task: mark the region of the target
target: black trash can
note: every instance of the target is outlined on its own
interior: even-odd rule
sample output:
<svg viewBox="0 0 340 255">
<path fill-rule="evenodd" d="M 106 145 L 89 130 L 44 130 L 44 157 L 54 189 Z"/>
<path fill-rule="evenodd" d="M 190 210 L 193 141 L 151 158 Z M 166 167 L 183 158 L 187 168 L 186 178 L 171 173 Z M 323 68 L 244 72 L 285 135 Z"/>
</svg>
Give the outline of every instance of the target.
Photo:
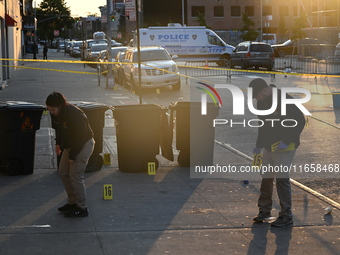
<svg viewBox="0 0 340 255">
<path fill-rule="evenodd" d="M 32 174 L 34 169 L 35 141 L 36 130 L 40 129 L 40 122 L 42 114 L 45 109 L 44 106 L 26 102 L 13 101 L 0 102 L 0 165 L 5 168 L 7 173 L 10 175 L 15 175 L 24 174 L 22 175 Z"/>
<path fill-rule="evenodd" d="M 170 105 L 172 119 L 175 119 L 176 145 L 176 149 L 180 151 L 177 160 L 180 166 L 186 167 L 193 166 L 207 166 L 213 164 L 214 144 L 215 129 L 213 126 L 213 120 L 219 115 L 219 107 L 212 103 L 207 103 L 207 115 L 201 115 L 201 102 L 177 102 Z"/>
<path fill-rule="evenodd" d="M 160 151 L 160 147 L 162 144 L 162 155 L 170 160 L 173 158 L 171 143 L 171 138 L 168 131 L 170 126 L 167 122 L 166 115 L 168 109 L 158 105 L 147 104 L 145 105 L 133 105 L 113 106 L 113 115 L 115 120 L 117 143 L 118 161 L 119 169 L 124 172 L 134 173 L 145 172 L 148 170 L 148 163 L 155 163 L 155 171 L 160 164 L 156 158 Z"/>
<path fill-rule="evenodd" d="M 74 105 L 83 110 L 87 117 L 88 117 L 89 123 L 93 131 L 94 135 L 95 145 L 94 150 L 90 158 L 85 172 L 92 172 L 97 171 L 101 169 L 103 165 L 103 158 L 100 154 L 103 150 L 103 129 L 105 125 L 105 113 L 109 108 L 109 106 L 105 104 L 93 102 L 71 101 L 70 103 Z"/>
</svg>

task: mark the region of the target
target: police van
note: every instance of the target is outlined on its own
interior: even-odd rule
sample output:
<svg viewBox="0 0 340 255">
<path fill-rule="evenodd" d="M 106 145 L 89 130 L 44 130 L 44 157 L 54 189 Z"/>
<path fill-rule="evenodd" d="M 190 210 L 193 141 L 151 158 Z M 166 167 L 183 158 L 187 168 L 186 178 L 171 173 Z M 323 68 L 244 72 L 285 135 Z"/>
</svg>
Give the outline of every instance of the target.
<svg viewBox="0 0 340 255">
<path fill-rule="evenodd" d="M 167 50 L 172 55 L 177 55 L 179 60 L 195 60 L 199 61 L 204 60 L 209 60 L 216 61 L 220 65 L 225 65 L 225 60 L 229 60 L 234 48 L 233 46 L 227 44 L 214 32 L 204 26 L 183 26 L 178 23 L 169 23 L 167 27 L 152 27 L 140 29 L 140 46 L 161 46 Z M 134 38 L 132 41 L 132 46 L 137 46 L 136 33 L 134 33 Z"/>
</svg>

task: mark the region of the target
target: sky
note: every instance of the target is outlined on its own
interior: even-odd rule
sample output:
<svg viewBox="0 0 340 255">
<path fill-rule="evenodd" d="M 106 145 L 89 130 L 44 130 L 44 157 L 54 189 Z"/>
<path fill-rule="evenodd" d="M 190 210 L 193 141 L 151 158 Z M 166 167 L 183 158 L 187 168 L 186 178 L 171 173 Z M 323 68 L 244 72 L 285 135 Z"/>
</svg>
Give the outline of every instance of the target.
<svg viewBox="0 0 340 255">
<path fill-rule="evenodd" d="M 72 17 L 73 16 L 81 16 L 85 17 L 89 15 L 89 14 L 93 14 L 97 13 L 99 17 L 100 15 L 100 11 L 98 7 L 106 5 L 107 0 L 65 0 L 66 6 L 70 8 Z M 36 6 L 39 7 L 40 2 L 42 2 L 42 0 L 36 0 Z M 34 2 L 35 0 L 33 0 L 33 5 L 34 7 Z"/>
</svg>

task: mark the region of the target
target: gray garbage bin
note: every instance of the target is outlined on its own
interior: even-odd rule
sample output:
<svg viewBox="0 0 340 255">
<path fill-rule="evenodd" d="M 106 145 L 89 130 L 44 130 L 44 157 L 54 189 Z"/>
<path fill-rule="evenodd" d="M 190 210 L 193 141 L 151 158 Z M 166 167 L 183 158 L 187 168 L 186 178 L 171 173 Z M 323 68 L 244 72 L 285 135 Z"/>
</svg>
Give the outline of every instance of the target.
<svg viewBox="0 0 340 255">
<path fill-rule="evenodd" d="M 25 175 L 34 173 L 35 138 L 36 130 L 40 129 L 40 122 L 42 114 L 45 109 L 44 106 L 26 102 L 14 101 L 8 101 L 4 102 L 0 102 L 0 165 L 5 168 L 7 173 L 10 175 L 17 175 L 21 174 Z"/>
<path fill-rule="evenodd" d="M 212 165 L 213 161 L 215 128 L 213 126 L 213 121 L 218 115 L 219 111 L 219 107 L 212 103 L 207 103 L 207 115 L 201 115 L 201 102 L 177 102 L 170 105 L 171 114 L 172 118 L 175 118 L 176 142 L 176 149 L 179 150 L 178 161 L 179 165 L 184 167 L 195 166 Z"/>
<path fill-rule="evenodd" d="M 113 106 L 113 115 L 115 120 L 117 143 L 118 163 L 120 171 L 133 173 L 144 172 L 148 171 L 148 163 L 154 163 L 157 170 L 159 163 L 156 157 L 160 152 L 160 145 L 162 148 L 162 155 L 170 160 L 173 159 L 172 149 L 170 140 L 172 140 L 169 135 L 168 130 L 169 126 L 167 123 L 166 114 L 167 108 L 158 105 L 148 104 L 144 105 L 131 105 Z"/>
</svg>

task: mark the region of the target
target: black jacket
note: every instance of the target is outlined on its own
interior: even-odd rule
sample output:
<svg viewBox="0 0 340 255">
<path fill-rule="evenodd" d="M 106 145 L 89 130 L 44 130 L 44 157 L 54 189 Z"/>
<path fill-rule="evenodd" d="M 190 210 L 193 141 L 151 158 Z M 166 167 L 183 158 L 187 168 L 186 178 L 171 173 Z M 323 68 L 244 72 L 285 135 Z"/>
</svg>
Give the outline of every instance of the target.
<svg viewBox="0 0 340 255">
<path fill-rule="evenodd" d="M 93 137 L 93 132 L 89 124 L 87 117 L 83 111 L 77 107 L 71 104 L 67 104 L 66 106 L 62 107 L 60 112 L 58 116 L 52 116 L 52 126 L 56 131 L 56 145 L 60 145 L 62 149 L 70 149 L 69 155 L 69 159 L 74 160 L 86 142 Z"/>
<path fill-rule="evenodd" d="M 255 146 L 261 148 L 265 148 L 271 152 L 271 145 L 280 141 L 284 142 L 287 146 L 291 143 L 295 143 L 295 149 L 300 145 L 300 135 L 305 125 L 305 118 L 303 114 L 297 106 L 292 104 L 287 104 L 286 109 L 286 115 L 281 115 L 281 91 L 282 90 L 278 89 L 278 102 L 276 110 L 272 114 L 264 116 L 258 116 L 259 119 L 263 120 L 264 124 L 262 127 L 259 127 L 257 141 Z M 257 101 L 257 110 L 266 110 L 272 107 L 272 97 L 270 97 L 262 101 Z M 294 127 L 284 127 L 281 122 L 286 119 L 294 119 L 298 124 Z M 292 126 L 296 124 L 292 121 L 285 121 L 284 125 Z M 277 119 L 280 121 L 271 122 L 273 121 L 266 121 L 266 119 Z M 292 99 L 291 95 L 287 95 L 287 99 Z"/>
</svg>

